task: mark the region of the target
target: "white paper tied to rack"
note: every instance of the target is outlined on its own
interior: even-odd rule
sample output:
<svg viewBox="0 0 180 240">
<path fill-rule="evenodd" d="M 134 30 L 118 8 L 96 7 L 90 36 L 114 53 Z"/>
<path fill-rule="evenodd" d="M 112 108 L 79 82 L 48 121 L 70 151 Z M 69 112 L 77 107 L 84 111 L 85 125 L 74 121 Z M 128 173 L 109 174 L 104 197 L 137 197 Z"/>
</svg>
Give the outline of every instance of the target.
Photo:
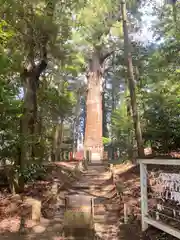
<svg viewBox="0 0 180 240">
<path fill-rule="evenodd" d="M 178 202 L 178 206 L 180 203 L 180 193 L 178 192 L 171 192 L 171 200 L 175 200 L 173 201 Z"/>
<path fill-rule="evenodd" d="M 160 211 L 164 210 L 164 206 L 160 204 L 157 204 L 157 209 Z"/>
<path fill-rule="evenodd" d="M 169 181 L 167 182 L 172 181 L 176 181 L 180 183 L 180 174 L 174 173 L 160 173 L 158 178 L 162 180 L 161 181 L 165 182 Z"/>
<path fill-rule="evenodd" d="M 163 192 L 165 193 L 164 195 L 165 199 L 168 199 L 173 200 L 179 204 L 180 204 L 180 174 L 174 173 L 160 173 L 158 178 L 156 182 L 159 187 L 157 189 L 160 193 L 161 196 L 163 196 Z"/>
</svg>

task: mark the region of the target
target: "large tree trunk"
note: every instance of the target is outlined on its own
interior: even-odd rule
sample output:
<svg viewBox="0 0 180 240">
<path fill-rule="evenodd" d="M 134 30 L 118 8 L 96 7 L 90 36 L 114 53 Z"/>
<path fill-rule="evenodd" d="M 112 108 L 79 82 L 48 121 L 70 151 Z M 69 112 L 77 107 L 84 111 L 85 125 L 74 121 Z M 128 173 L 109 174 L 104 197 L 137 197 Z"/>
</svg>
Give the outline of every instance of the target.
<svg viewBox="0 0 180 240">
<path fill-rule="evenodd" d="M 91 60 L 89 68 L 88 81 L 88 86 L 86 104 L 86 117 L 85 138 L 84 145 L 85 151 L 91 151 L 91 160 L 94 161 L 100 161 L 103 157 L 103 144 L 102 137 L 103 133 L 102 122 L 102 74 L 101 67 L 100 56 L 99 52 L 95 49 Z"/>
<path fill-rule="evenodd" d="M 27 65 L 24 69 L 23 75 L 21 75 L 24 87 L 24 102 L 22 115 L 20 124 L 21 126 L 20 130 L 21 140 L 20 153 L 18 165 L 20 166 L 20 170 L 21 174 L 19 179 L 20 191 L 23 191 L 24 187 L 24 181 L 23 172 L 29 160 L 35 158 L 36 137 L 37 111 L 37 91 L 39 84 L 39 80 L 40 76 L 47 66 L 47 44 L 49 40 L 49 33 L 45 31 L 42 31 L 42 36 L 40 45 L 39 50 L 35 48 L 36 44 L 36 37 L 31 27 L 27 23 L 27 30 L 29 38 L 29 43 L 26 45 L 28 54 L 26 61 Z M 44 8 L 45 15 L 49 21 L 52 21 L 55 6 L 56 2 L 51 0 L 47 2 L 45 9 Z M 37 55 L 40 55 L 39 64 L 35 64 Z M 33 19 L 33 9 L 31 4 L 29 9 L 32 15 L 32 21 Z"/>
<path fill-rule="evenodd" d="M 34 136 L 35 132 L 34 132 L 36 120 L 37 112 L 37 110 L 36 87 L 34 90 L 33 82 L 33 78 L 29 77 L 28 76 L 25 80 L 25 84 L 24 101 L 23 113 L 20 124 L 21 124 L 21 129 L 20 127 L 22 141 L 21 142 L 21 154 L 19 159 L 20 161 L 19 163 L 21 175 L 19 179 L 19 185 L 20 191 L 23 191 L 24 187 L 24 178 L 22 174 L 29 159 L 32 159 L 34 156 Z"/>
<path fill-rule="evenodd" d="M 128 150 L 128 155 L 129 159 L 132 159 L 133 157 L 133 153 L 134 137 L 134 133 L 133 135 L 132 131 L 130 127 L 128 130 L 127 142 Z M 130 99 L 129 96 L 129 91 L 128 87 L 126 87 L 125 92 L 126 108 L 126 113 L 129 120 L 130 120 L 132 116 L 131 105 Z"/>
<path fill-rule="evenodd" d="M 140 121 L 137 104 L 136 95 L 136 89 L 134 76 L 133 69 L 132 58 L 131 49 L 131 45 L 129 40 L 128 31 L 127 19 L 126 6 L 125 0 L 122 0 L 121 3 L 121 10 L 123 22 L 124 42 L 125 58 L 127 63 L 128 75 L 128 82 L 130 94 L 131 101 L 131 105 L 133 117 L 134 126 L 137 144 L 138 150 L 138 155 L 141 157 L 145 156 L 144 155 L 144 151 L 142 138 L 142 134 L 141 130 Z"/>
<path fill-rule="evenodd" d="M 24 117 L 22 120 L 23 130 L 23 135 L 28 137 L 27 142 L 29 139 L 30 144 L 29 145 L 29 156 L 33 161 L 35 157 L 35 145 L 36 141 L 35 136 L 36 132 L 37 114 L 37 87 L 38 81 L 35 77 L 34 74 L 28 74 L 31 76 L 26 76 L 25 83 L 24 103 L 24 109 L 23 113 Z M 28 131 L 26 133 L 24 130 L 24 128 Z"/>
<path fill-rule="evenodd" d="M 106 101 L 105 98 L 105 94 L 103 91 L 102 98 L 102 107 L 103 121 L 103 137 L 104 137 L 108 138 L 109 134 L 108 135 L 107 120 L 107 114 L 106 103 L 105 105 Z"/>
<path fill-rule="evenodd" d="M 56 162 L 60 160 L 60 156 L 61 148 L 63 137 L 63 118 L 61 118 L 61 122 L 57 124 L 54 135 L 54 151 L 53 149 L 54 155 L 54 159 Z"/>
<path fill-rule="evenodd" d="M 24 85 L 24 102 L 22 116 L 20 120 L 20 132 L 21 140 L 20 153 L 18 161 L 16 163 L 20 168 L 21 176 L 20 174 L 19 183 L 19 191 L 23 191 L 24 187 L 24 178 L 22 173 L 23 173 L 26 166 L 29 161 L 30 160 L 34 160 L 35 156 L 36 138 L 37 110 L 37 91 L 39 83 L 39 78 L 41 74 L 45 69 L 47 65 L 46 61 L 42 60 L 40 64 L 36 66 L 32 66 L 29 70 L 25 69 L 23 75 L 22 73 L 22 78 Z"/>
</svg>

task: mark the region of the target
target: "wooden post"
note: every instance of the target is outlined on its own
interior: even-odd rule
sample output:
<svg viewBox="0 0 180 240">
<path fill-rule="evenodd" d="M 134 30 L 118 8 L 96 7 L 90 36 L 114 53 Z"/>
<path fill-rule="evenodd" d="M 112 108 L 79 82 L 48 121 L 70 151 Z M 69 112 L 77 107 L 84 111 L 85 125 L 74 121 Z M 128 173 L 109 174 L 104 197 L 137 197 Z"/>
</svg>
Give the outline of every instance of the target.
<svg viewBox="0 0 180 240">
<path fill-rule="evenodd" d="M 144 231 L 148 228 L 148 224 L 146 223 L 145 218 L 147 216 L 148 212 L 148 205 L 147 188 L 147 166 L 145 164 L 141 163 L 140 164 L 140 176 L 141 192 L 141 213 L 142 217 L 141 215 L 142 221 L 142 231 Z"/>
<path fill-rule="evenodd" d="M 93 221 L 94 221 L 94 200 L 95 199 L 91 198 L 91 209 Z"/>
<path fill-rule="evenodd" d="M 128 222 L 128 214 L 127 205 L 128 204 L 124 203 L 124 224 L 127 224 Z"/>
</svg>

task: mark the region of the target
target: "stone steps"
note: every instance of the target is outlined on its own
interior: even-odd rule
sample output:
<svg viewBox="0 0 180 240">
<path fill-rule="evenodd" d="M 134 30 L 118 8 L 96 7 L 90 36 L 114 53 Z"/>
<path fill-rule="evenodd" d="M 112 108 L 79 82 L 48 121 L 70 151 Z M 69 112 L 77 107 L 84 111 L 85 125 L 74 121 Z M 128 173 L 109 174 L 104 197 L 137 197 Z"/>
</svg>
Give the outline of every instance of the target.
<svg viewBox="0 0 180 240">
<path fill-rule="evenodd" d="M 62 199 L 65 199 L 66 195 L 70 194 L 77 195 L 77 194 L 82 195 L 86 195 L 94 198 L 94 227 L 97 234 L 101 239 L 106 240 L 118 240 L 117 235 L 118 229 L 115 227 L 118 221 L 118 215 L 117 217 L 118 207 L 116 203 L 116 208 L 110 199 L 116 194 L 115 187 L 112 180 L 111 182 L 112 177 L 112 173 L 106 171 L 104 166 L 100 165 L 101 164 L 96 165 L 92 165 L 88 166 L 88 170 L 84 173 L 82 175 L 79 181 L 72 185 L 71 189 L 63 195 Z M 61 218 L 63 223 L 64 211 L 62 204 L 61 209 L 56 215 L 56 219 Z M 93 239 L 88 239 L 91 240 Z"/>
</svg>

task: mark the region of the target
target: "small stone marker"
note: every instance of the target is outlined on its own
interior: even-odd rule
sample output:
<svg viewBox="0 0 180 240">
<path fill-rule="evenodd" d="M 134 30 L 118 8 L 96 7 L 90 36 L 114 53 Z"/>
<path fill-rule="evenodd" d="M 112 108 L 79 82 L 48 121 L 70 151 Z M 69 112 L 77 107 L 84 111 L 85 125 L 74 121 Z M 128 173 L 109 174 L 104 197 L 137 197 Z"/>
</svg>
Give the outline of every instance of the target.
<svg viewBox="0 0 180 240">
<path fill-rule="evenodd" d="M 94 206 L 92 197 L 84 195 L 80 195 L 74 194 L 66 197 L 64 218 L 64 227 L 67 228 L 89 228 L 89 229 L 93 228 L 93 208 Z"/>
<path fill-rule="evenodd" d="M 39 222 L 40 221 L 41 213 L 41 201 L 40 201 L 36 199 L 34 199 L 30 197 L 26 198 L 25 197 L 24 203 L 30 206 L 31 206 L 31 219 L 36 222 Z"/>
</svg>

